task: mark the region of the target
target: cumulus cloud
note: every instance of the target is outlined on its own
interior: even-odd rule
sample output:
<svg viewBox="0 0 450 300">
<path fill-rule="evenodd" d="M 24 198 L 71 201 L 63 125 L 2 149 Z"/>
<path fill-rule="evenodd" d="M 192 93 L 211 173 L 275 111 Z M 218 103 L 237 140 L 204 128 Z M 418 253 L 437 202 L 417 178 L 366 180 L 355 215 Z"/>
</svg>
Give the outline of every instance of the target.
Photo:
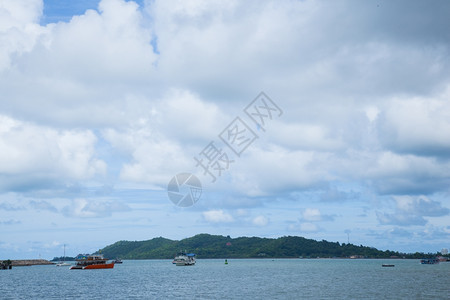
<svg viewBox="0 0 450 300">
<path fill-rule="evenodd" d="M 288 225 L 287 230 L 293 232 L 297 234 L 307 234 L 316 233 L 322 230 L 324 230 L 315 223 L 311 222 L 298 222 L 298 221 L 292 223 Z"/>
<path fill-rule="evenodd" d="M 383 248 L 392 249 L 393 243 L 392 241 L 396 240 L 395 244 L 399 251 L 406 252 L 413 252 L 409 249 L 414 249 L 414 251 L 435 252 L 442 249 L 442 245 L 446 245 L 450 235 L 450 231 L 446 230 L 446 228 L 427 224 L 426 226 L 415 228 L 394 227 L 389 229 L 378 231 L 370 230 L 370 232 L 366 233 L 366 238 L 374 238 L 382 243 L 386 243 Z M 421 240 L 420 246 L 414 241 Z M 432 249 L 431 251 L 426 249 Z"/>
<path fill-rule="evenodd" d="M 331 215 L 322 214 L 319 209 L 315 208 L 307 208 L 302 211 L 301 220 L 312 222 L 317 221 L 333 221 L 335 216 Z"/>
<path fill-rule="evenodd" d="M 261 216 L 256 216 L 258 217 L 253 218 L 252 223 L 257 226 L 265 226 L 269 223 L 269 219 L 267 217 L 260 215 Z"/>
<path fill-rule="evenodd" d="M 398 209 L 407 213 L 417 214 L 419 213 L 424 216 L 434 217 L 445 216 L 450 213 L 450 209 L 442 206 L 440 202 L 432 200 L 425 196 L 414 197 L 412 196 L 395 196 L 394 198 L 397 204 Z"/>
<path fill-rule="evenodd" d="M 440 161 L 433 157 L 423 157 L 409 154 L 403 155 L 388 151 L 388 152 L 379 152 L 373 160 L 373 164 L 364 171 L 363 175 L 373 183 L 373 187 L 381 194 L 427 194 L 447 189 L 446 178 L 450 175 L 448 169 L 449 161 Z"/>
<path fill-rule="evenodd" d="M 284 193 L 301 189 L 307 189 L 319 185 L 330 177 L 326 170 L 319 168 L 316 162 L 329 159 L 326 154 L 319 154 L 308 151 L 300 151 L 292 150 L 273 145 L 269 145 L 269 147 L 264 149 L 253 147 L 246 150 L 245 156 L 235 163 L 230 171 L 232 175 L 232 186 L 241 193 L 250 196 L 267 196 L 279 193 Z M 285 171 L 289 168 L 289 172 Z"/>
<path fill-rule="evenodd" d="M 0 71 L 7 69 L 11 66 L 11 56 L 21 54 L 28 51 L 31 51 L 38 37 L 42 30 L 37 23 L 42 12 L 43 6 L 43 2 L 40 0 L 26 0 L 20 1 L 6 0 L 1 2 L 0 5 Z"/>
<path fill-rule="evenodd" d="M 347 200 L 353 199 L 357 199 L 360 195 L 357 193 L 352 191 L 350 192 L 346 192 L 342 191 L 335 187 L 331 187 L 326 190 L 320 195 L 320 200 L 326 202 L 343 202 Z"/>
<path fill-rule="evenodd" d="M 229 214 L 225 212 L 222 210 L 209 210 L 211 211 L 206 211 L 202 213 L 203 217 L 207 222 L 214 223 L 229 223 L 234 222 L 234 218 Z"/>
<path fill-rule="evenodd" d="M 38 211 L 42 210 L 46 210 L 52 212 L 57 212 L 57 208 L 48 202 L 46 201 L 30 201 L 30 206 L 34 209 L 38 210 Z"/>
<path fill-rule="evenodd" d="M 432 5 L 408 1 L 385 2 L 381 5 L 359 1 L 238 1 L 216 2 L 203 0 L 185 1 L 145 1 L 141 8 L 134 1 L 102 0 L 95 9 L 87 9 L 61 22 L 41 25 L 43 2 L 39 0 L 3 0 L 0 6 L 0 193 L 16 192 L 0 205 L 5 213 L 22 213 L 24 206 L 14 203 L 27 191 L 45 191 L 45 196 L 76 200 L 62 210 L 65 215 L 85 218 L 107 216 L 127 208 L 113 201 L 92 199 L 81 194 L 84 186 L 108 185 L 114 187 L 143 185 L 151 189 L 163 189 L 174 174 L 186 171 L 195 172 L 193 157 L 220 133 L 262 89 L 284 110 L 283 116 L 269 124 L 266 132 L 258 132 L 259 138 L 217 183 L 204 190 L 215 198 L 200 203 L 204 221 L 219 224 L 240 223 L 271 226 L 277 223 L 267 217 L 267 204 L 288 205 L 302 201 L 322 200 L 305 206 L 301 218 L 291 229 L 300 232 L 319 233 L 317 222 L 333 221 L 334 215 L 324 214 L 332 203 L 363 202 L 368 216 L 373 215 L 372 197 L 410 196 L 396 199 L 393 211 L 377 211 L 378 222 L 396 228 L 407 225 L 430 226 L 434 219 L 448 215 L 448 200 L 431 200 L 437 193 L 448 194 L 450 173 L 450 119 L 448 102 L 450 81 L 448 1 L 435 1 Z M 34 200 L 33 206 L 42 210 L 53 210 L 44 200 Z M 248 209 L 245 215 L 227 213 L 226 209 Z M 349 7 L 356 13 L 348 15 Z"/>
<path fill-rule="evenodd" d="M 387 224 L 403 226 L 424 225 L 428 222 L 424 217 L 438 217 L 450 215 L 450 209 L 442 206 L 440 202 L 432 200 L 425 196 L 395 196 L 394 198 L 396 205 L 395 213 L 377 212 L 377 218 L 381 224 Z"/>
<path fill-rule="evenodd" d="M 126 212 L 131 210 L 129 206 L 123 203 L 116 201 L 104 201 L 89 199 L 90 200 L 80 198 L 72 200 L 70 205 L 66 206 L 62 209 L 63 214 L 69 217 L 84 218 L 91 218 L 108 217 L 115 213 L 121 213 Z"/>
<path fill-rule="evenodd" d="M 448 132 L 450 132 L 450 105 L 448 99 L 450 95 L 450 86 L 440 95 L 438 95 L 434 98 L 418 98 L 420 97 L 394 99 L 382 114 L 380 122 L 381 131 L 380 136 L 384 145 L 388 148 L 399 153 L 407 153 L 424 156 L 448 157 L 450 152 L 450 141 L 448 138 Z"/>
<path fill-rule="evenodd" d="M 147 116 L 137 120 L 121 130 L 110 128 L 103 130 L 103 138 L 116 149 L 132 157 L 131 161 L 124 164 L 121 170 L 121 177 L 124 181 L 133 182 L 145 182 L 164 186 L 172 176 L 181 171 L 191 170 L 195 164 L 193 157 L 201 150 L 199 143 L 213 138 L 219 132 L 218 125 L 222 115 L 215 104 L 210 104 L 200 99 L 195 95 L 187 91 L 172 89 L 160 99 L 154 103 L 148 111 Z"/>
<path fill-rule="evenodd" d="M 0 189 L 8 191 L 18 191 L 48 187 L 60 184 L 67 180 L 85 180 L 106 172 L 106 165 L 103 161 L 95 157 L 95 150 L 96 136 L 89 130 L 60 130 L 17 120 L 12 118 L 0 115 Z"/>
<path fill-rule="evenodd" d="M 133 85 L 137 83 L 145 84 L 151 82 L 153 65 L 157 57 L 150 43 L 152 37 L 151 30 L 144 26 L 141 12 L 134 1 L 106 0 L 100 2 L 98 10 L 87 10 L 83 15 L 75 16 L 68 22 L 62 22 L 45 26 L 33 25 L 38 28 L 33 37 L 26 36 L 22 38 L 30 45 L 17 45 L 16 55 L 9 54 L 8 58 L 15 61 L 1 76 L 0 87 L 3 92 L 0 101 L 5 105 L 8 101 L 8 111 L 41 123 L 80 127 L 93 126 L 126 122 L 129 116 L 139 114 L 139 108 L 134 105 L 141 105 L 143 101 L 130 99 L 147 89 L 137 89 L 135 94 L 132 89 L 124 88 L 126 83 Z M 21 16 L 20 7 L 27 7 L 31 11 L 35 6 L 24 3 L 15 6 L 10 13 Z M 0 33 L 9 42 L 15 38 L 10 36 L 6 32 Z M 22 27 L 28 28 L 27 21 L 21 19 Z M 42 1 L 27 1 L 38 2 L 42 6 Z M 122 102 L 126 98 L 129 103 Z"/>
<path fill-rule="evenodd" d="M 321 214 L 319 210 L 319 209 L 308 208 L 304 210 L 302 214 L 302 219 L 306 220 L 307 221 L 320 221 L 321 219 Z"/>
<path fill-rule="evenodd" d="M 429 151 L 445 152 L 448 147 L 443 137 L 447 131 L 446 95 L 427 94 L 429 98 L 404 98 L 387 102 L 380 97 L 419 86 L 410 82 L 435 80 L 441 82 L 448 77 L 443 58 L 447 50 L 433 30 L 439 47 L 422 49 L 411 46 L 408 41 L 391 43 L 399 37 L 390 30 L 382 34 L 366 35 L 354 30 L 362 19 L 350 16 L 347 21 L 350 30 L 337 31 L 333 24 L 343 22 L 336 13 L 345 10 L 345 4 L 334 4 L 331 11 L 324 3 L 295 2 L 276 4 L 271 1 L 232 2 L 225 4 L 200 1 L 184 2 L 150 1 L 142 11 L 134 1 L 105 0 L 98 3 L 98 10 L 90 10 L 65 22 L 40 26 L 36 23 L 42 10 L 41 1 L 29 1 L 26 9 L 7 1 L 3 28 L 25 28 L 27 24 L 34 24 L 33 37 L 27 36 L 29 46 L 19 45 L 22 54 L 13 57 L 15 63 L 2 82 L 5 93 L 1 100 L 15 99 L 9 110 L 36 121 L 67 126 L 103 126 L 104 139 L 113 145 L 122 144 L 131 160 L 124 163 L 121 173 L 122 180 L 152 182 L 161 186 L 176 168 L 187 169 L 193 152 L 186 151 L 186 143 L 200 148 L 204 141 L 215 137 L 233 109 L 224 104 L 251 100 L 256 90 L 269 86 L 285 108 L 284 120 L 273 123 L 272 133 L 267 135 L 274 147 L 259 144 L 233 174 L 236 189 L 251 196 L 266 195 L 276 192 L 314 187 L 324 182 L 349 175 L 336 169 L 346 165 L 348 173 L 361 175 L 378 159 L 380 168 L 370 171 L 365 177 L 373 181 L 378 191 L 385 193 L 401 193 L 416 186 L 417 194 L 443 189 L 446 176 L 439 173 L 438 167 L 431 161 L 427 171 L 419 178 L 408 178 L 409 168 L 389 180 L 383 180 L 389 169 L 382 164 L 387 155 L 361 152 L 359 143 L 367 137 L 364 127 L 376 122 L 380 128 L 381 144 L 395 152 L 421 154 L 426 153 L 417 147 L 424 147 Z M 322 39 L 308 33 L 310 27 L 336 30 L 332 39 Z M 367 24 L 377 23 L 379 12 L 358 4 Z M 371 103 L 349 99 L 347 94 L 359 95 L 368 92 Z M 392 61 L 409 76 L 398 76 L 391 71 Z M 252 170 L 258 170 L 260 174 L 277 174 L 278 182 L 264 175 L 254 178 Z M 386 24 L 398 21 L 390 15 L 384 15 Z M 252 78 L 245 87 L 241 84 L 242 78 Z M 322 93 L 315 92 L 319 86 L 328 88 Z M 168 169 L 163 176 L 157 174 L 160 169 Z M 251 188 L 240 186 L 242 181 L 248 182 Z M 350 119 L 364 126 L 351 126 Z M 428 71 L 410 72 L 415 67 Z M 296 84 L 284 84 L 289 77 Z M 386 74 L 396 78 L 396 86 Z M 406 159 L 400 153 L 394 160 Z M 277 73 L 283 80 L 272 80 Z M 341 80 L 353 83 L 351 88 Z M 413 136 L 408 132 L 424 132 Z M 434 135 L 428 135 L 425 131 L 433 131 Z M 403 113 L 413 109 L 413 114 Z"/>
<path fill-rule="evenodd" d="M 429 226 L 418 232 L 418 235 L 429 240 L 434 240 L 439 241 L 443 240 L 445 246 L 445 241 L 447 241 L 450 237 L 450 228 L 443 228 L 435 226 Z"/>
<path fill-rule="evenodd" d="M 45 248 L 49 248 L 58 247 L 62 244 L 61 243 L 57 241 L 53 241 L 50 243 L 46 243 L 42 246 Z"/>
<path fill-rule="evenodd" d="M 393 214 L 389 213 L 376 212 L 377 218 L 380 223 L 386 225 L 410 226 L 417 225 L 425 225 L 427 222 L 422 216 L 418 215 L 404 213 L 402 212 Z"/>
<path fill-rule="evenodd" d="M 319 229 L 317 225 L 313 223 L 305 222 L 307 223 L 301 223 L 299 226 L 299 230 L 302 232 L 317 232 Z"/>
</svg>

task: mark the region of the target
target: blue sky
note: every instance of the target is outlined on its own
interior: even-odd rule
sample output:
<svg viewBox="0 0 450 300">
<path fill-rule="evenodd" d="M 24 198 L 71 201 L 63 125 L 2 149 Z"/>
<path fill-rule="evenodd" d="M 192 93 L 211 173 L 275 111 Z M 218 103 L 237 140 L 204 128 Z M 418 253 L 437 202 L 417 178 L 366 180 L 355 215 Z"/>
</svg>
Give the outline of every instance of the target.
<svg viewBox="0 0 450 300">
<path fill-rule="evenodd" d="M 274 237 L 296 235 L 319 240 L 346 242 L 405 252 L 433 252 L 450 247 L 450 79 L 449 4 L 445 1 L 380 1 L 376 2 L 346 1 L 125 1 L 121 0 L 79 1 L 1 0 L 0 5 L 0 253 L 0 258 L 50 258 L 62 254 L 64 243 L 68 255 L 91 252 L 119 240 L 143 240 L 161 236 L 179 239 L 202 233 L 242 236 Z M 168 199 L 167 186 L 172 177 L 181 172 L 194 173 L 202 183 L 202 196 L 192 207 L 177 207 Z M 232 161 L 214 182 L 194 161 L 211 142 Z M 281 111 L 260 127 L 245 113 L 245 109 L 263 90 Z M 238 156 L 223 141 L 237 116 L 256 137 Z"/>
</svg>

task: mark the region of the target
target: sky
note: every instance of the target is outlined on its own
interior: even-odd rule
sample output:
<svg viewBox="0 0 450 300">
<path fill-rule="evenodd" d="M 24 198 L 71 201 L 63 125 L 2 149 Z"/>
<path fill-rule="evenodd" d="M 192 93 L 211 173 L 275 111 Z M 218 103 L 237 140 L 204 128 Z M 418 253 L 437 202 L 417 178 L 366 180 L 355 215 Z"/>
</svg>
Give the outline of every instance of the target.
<svg viewBox="0 0 450 300">
<path fill-rule="evenodd" d="M 60 257 L 66 244 L 66 254 L 90 253 L 119 240 L 145 240 L 161 236 L 176 240 L 202 233 L 238 236 L 280 237 L 289 235 L 408 252 L 436 252 L 450 247 L 450 18 L 450 1 L 291 1 L 206 1 L 43 0 L 0 0 L 0 259 Z M 201 183 L 192 205 L 174 205 L 167 190 L 180 186 L 177 195 L 189 195 L 194 189 L 175 180 L 188 176 Z"/>
</svg>

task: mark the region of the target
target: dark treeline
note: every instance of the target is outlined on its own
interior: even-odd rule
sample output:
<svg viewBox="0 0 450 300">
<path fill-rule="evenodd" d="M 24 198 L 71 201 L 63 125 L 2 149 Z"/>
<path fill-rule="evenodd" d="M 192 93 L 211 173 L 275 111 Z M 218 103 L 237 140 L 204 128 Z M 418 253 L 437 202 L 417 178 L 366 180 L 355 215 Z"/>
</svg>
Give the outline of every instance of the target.
<svg viewBox="0 0 450 300">
<path fill-rule="evenodd" d="M 100 250 L 102 254 L 109 258 L 134 259 L 172 259 L 177 252 L 185 250 L 196 254 L 198 258 L 318 258 L 346 258 L 350 257 L 369 258 L 411 258 L 415 259 L 435 257 L 438 253 L 412 253 L 406 254 L 393 251 L 382 251 L 372 247 L 335 242 L 319 241 L 296 236 L 288 236 L 277 238 L 241 237 L 235 238 L 205 234 L 201 234 L 178 241 L 172 240 L 161 237 L 143 241 L 119 241 Z"/>
</svg>

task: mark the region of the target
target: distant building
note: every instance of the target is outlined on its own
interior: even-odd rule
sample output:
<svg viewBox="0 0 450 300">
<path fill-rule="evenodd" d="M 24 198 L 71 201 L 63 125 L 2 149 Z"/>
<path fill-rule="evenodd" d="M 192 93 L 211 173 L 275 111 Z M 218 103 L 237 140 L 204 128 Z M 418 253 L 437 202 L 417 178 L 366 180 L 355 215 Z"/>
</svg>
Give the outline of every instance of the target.
<svg viewBox="0 0 450 300">
<path fill-rule="evenodd" d="M 448 253 L 448 249 L 447 248 L 443 248 L 441 251 L 442 256 L 443 255 L 447 255 Z"/>
</svg>

